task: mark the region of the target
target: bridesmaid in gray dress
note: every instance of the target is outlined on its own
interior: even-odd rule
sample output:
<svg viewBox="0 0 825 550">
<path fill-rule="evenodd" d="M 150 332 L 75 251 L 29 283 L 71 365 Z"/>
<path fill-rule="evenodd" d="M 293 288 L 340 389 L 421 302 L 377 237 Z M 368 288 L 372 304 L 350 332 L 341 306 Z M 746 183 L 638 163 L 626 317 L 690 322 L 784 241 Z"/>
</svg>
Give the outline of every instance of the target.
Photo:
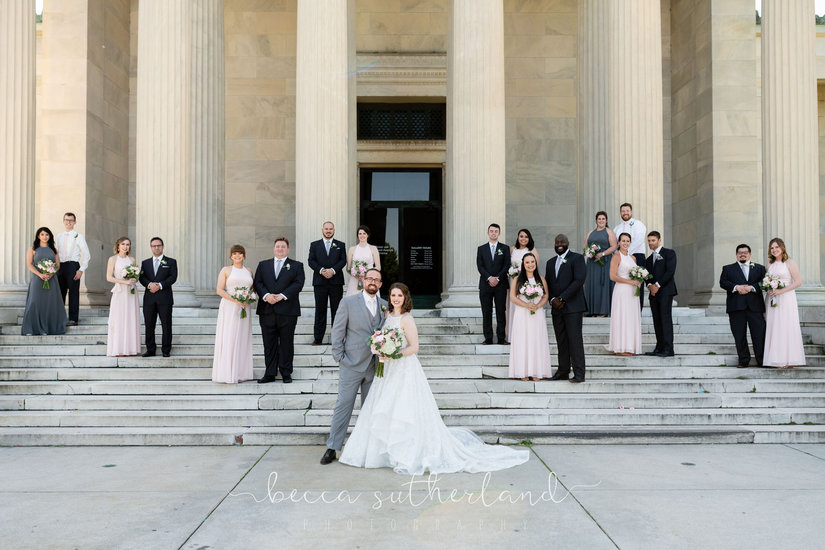
<svg viewBox="0 0 825 550">
<path fill-rule="evenodd" d="M 596 227 L 588 233 L 585 240 L 585 246 L 596 244 L 601 248 L 594 259 L 587 259 L 587 275 L 584 286 L 585 299 L 588 306 L 587 316 L 609 316 L 611 305 L 610 261 L 618 246 L 617 239 L 614 233 L 607 225 L 608 220 L 606 212 L 600 211 L 595 215 Z"/>
<path fill-rule="evenodd" d="M 59 256 L 56 251 L 54 238 L 52 232 L 46 227 L 40 227 L 36 233 L 36 237 L 32 246 L 27 253 L 27 267 L 32 273 L 29 286 L 22 325 L 22 335 L 57 335 L 66 333 L 67 317 L 59 286 L 58 278 L 54 275 L 40 273 L 35 265 L 43 259 L 53 260 L 59 268 Z M 49 289 L 43 288 L 45 280 L 49 282 Z"/>
</svg>

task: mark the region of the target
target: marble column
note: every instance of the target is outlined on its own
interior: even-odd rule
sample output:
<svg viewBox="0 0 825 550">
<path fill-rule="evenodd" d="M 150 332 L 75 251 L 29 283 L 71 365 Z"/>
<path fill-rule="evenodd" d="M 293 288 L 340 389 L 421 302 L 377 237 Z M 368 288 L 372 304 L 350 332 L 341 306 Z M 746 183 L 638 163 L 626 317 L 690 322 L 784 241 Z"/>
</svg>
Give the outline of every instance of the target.
<svg viewBox="0 0 825 550">
<path fill-rule="evenodd" d="M 608 212 L 611 226 L 618 222 L 619 205 L 627 201 L 633 205 L 634 216 L 642 221 L 648 229 L 662 231 L 664 222 L 662 81 L 661 6 L 659 0 L 580 0 L 579 5 L 579 114 L 580 134 L 578 199 L 579 207 L 579 245 L 583 244 L 583 237 L 595 226 L 594 215 L 600 209 Z M 671 236 L 663 235 L 666 243 L 672 242 Z"/>
<path fill-rule="evenodd" d="M 35 126 L 35 0 L 0 0 L 0 200 L 2 207 L 0 227 L 3 237 L 0 241 L 0 306 L 21 306 L 25 304 L 26 294 L 30 274 L 25 265 L 26 251 L 31 245 L 34 238 Z M 0 314 L 0 321 L 15 320 Z M 16 317 L 16 312 L 9 311 L 10 317 Z"/>
<path fill-rule="evenodd" d="M 192 262 L 198 262 L 196 236 L 192 234 L 190 222 L 190 204 L 193 199 L 190 190 L 190 143 L 191 131 L 190 110 L 192 98 L 191 81 L 191 32 L 192 0 L 140 0 L 138 34 L 136 160 L 136 219 L 137 233 L 135 252 L 139 258 L 150 257 L 149 240 L 156 235 L 165 241 L 165 254 L 178 260 L 178 278 L 174 288 L 176 305 L 197 305 L 191 278 Z"/>
<path fill-rule="evenodd" d="M 490 222 L 501 225 L 503 238 L 508 236 L 505 230 L 505 115 L 503 25 L 503 0 L 451 0 L 449 15 L 447 125 L 446 198 L 445 236 L 446 252 L 446 290 L 438 307 L 479 307 L 478 290 L 479 274 L 476 267 L 476 249 L 487 240 L 486 232 Z"/>
<path fill-rule="evenodd" d="M 221 267 L 230 263 L 224 247 L 225 189 L 225 89 L 224 66 L 224 9 L 222 0 L 200 0 L 192 4 L 191 37 L 191 103 L 189 197 L 191 215 L 189 219 L 194 260 L 188 267 L 190 279 L 202 304 L 208 303 L 219 304 L 219 299 L 215 293 L 217 277 Z"/>
<path fill-rule="evenodd" d="M 766 242 L 777 236 L 784 240 L 791 256 L 799 266 L 804 286 L 796 292 L 801 305 L 825 305 L 825 289 L 821 286 L 819 254 L 819 207 L 816 51 L 816 32 L 813 0 L 763 0 L 761 49 L 762 53 L 762 103 L 763 211 Z"/>
<path fill-rule="evenodd" d="M 326 220 L 335 224 L 337 238 L 352 246 L 357 242 L 353 232 L 357 225 L 355 176 L 356 170 L 354 159 L 356 138 L 355 129 L 355 75 L 351 72 L 355 64 L 354 23 L 354 1 L 302 0 L 297 5 L 296 100 L 295 203 L 296 240 L 291 245 L 290 255 L 305 263 L 310 242 L 321 238 L 321 227 Z M 306 289 L 311 287 L 311 274 L 307 266 Z"/>
</svg>

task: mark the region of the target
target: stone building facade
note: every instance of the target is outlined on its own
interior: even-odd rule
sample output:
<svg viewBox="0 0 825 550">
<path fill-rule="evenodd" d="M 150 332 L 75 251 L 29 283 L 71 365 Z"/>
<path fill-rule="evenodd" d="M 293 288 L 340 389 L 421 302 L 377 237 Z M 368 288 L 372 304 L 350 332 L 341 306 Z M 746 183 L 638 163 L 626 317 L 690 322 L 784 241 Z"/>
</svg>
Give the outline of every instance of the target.
<svg viewBox="0 0 825 550">
<path fill-rule="evenodd" d="M 4 239 L 0 240 L 0 305 L 19 305 L 26 294 L 25 250 L 39 224 L 59 231 L 62 212 L 74 210 L 95 256 L 83 282 L 87 304 L 108 303 L 104 266 L 116 237 L 130 235 L 137 257 L 149 256 L 148 238 L 160 234 L 180 266 L 179 303 L 208 304 L 232 243 L 246 246 L 249 266 L 270 255 L 274 237 L 289 237 L 292 256 L 303 261 L 324 220 L 336 222 L 338 238 L 354 245 L 356 226 L 368 221 L 396 277 L 420 284 L 444 307 L 476 307 L 475 251 L 490 222 L 498 222 L 509 245 L 520 227 L 530 228 L 543 259 L 551 257 L 553 236 L 563 231 L 579 249 L 597 210 L 606 210 L 615 226 L 620 202 L 632 202 L 637 216 L 679 253 L 679 304 L 703 306 L 724 303 L 717 276 L 740 242 L 751 243 L 756 261 L 764 261 L 768 239 L 782 235 L 805 278 L 800 303 L 821 306 L 825 253 L 821 133 L 825 135 L 825 92 L 816 79 L 825 76 L 825 55 L 818 60 L 813 0 L 763 0 L 762 27 L 756 25 L 753 0 L 47 0 L 42 24 L 34 25 L 34 0 L 0 0 L 0 161 Z"/>
</svg>

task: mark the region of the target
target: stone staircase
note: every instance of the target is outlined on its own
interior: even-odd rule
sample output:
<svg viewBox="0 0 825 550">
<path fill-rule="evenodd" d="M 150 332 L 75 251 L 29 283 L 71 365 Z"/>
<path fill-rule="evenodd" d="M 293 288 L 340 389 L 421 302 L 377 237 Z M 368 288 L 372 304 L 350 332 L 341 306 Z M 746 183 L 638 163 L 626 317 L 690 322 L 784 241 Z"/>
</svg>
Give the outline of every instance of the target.
<svg viewBox="0 0 825 550">
<path fill-rule="evenodd" d="M 617 357 L 607 353 L 608 319 L 586 319 L 584 327 L 588 382 L 578 385 L 565 382 L 529 382 L 507 379 L 508 347 L 481 345 L 481 323 L 477 310 L 424 310 L 415 312 L 421 336 L 421 360 L 446 424 L 470 427 L 489 442 L 582 443 L 748 443 L 825 442 L 825 347 L 806 344 L 807 366 L 788 371 L 756 368 L 738 369 L 726 316 L 706 316 L 704 310 L 674 309 L 676 358 Z M 301 317 L 297 328 L 294 382 L 259 385 L 253 381 L 236 385 L 215 384 L 210 381 L 216 310 L 177 308 L 172 358 L 106 358 L 106 310 L 83 310 L 80 326 L 70 327 L 66 335 L 53 337 L 22 337 L 19 325 L 0 326 L 0 445 L 218 445 L 323 444 L 326 440 L 337 392 L 337 368 L 326 346 L 312 346 L 312 317 Z M 253 318 L 255 376 L 263 375 L 263 352 L 257 320 Z M 642 317 L 645 349 L 651 349 L 655 340 L 649 316 Z M 550 326 L 551 350 L 555 366 L 555 344 Z"/>
</svg>

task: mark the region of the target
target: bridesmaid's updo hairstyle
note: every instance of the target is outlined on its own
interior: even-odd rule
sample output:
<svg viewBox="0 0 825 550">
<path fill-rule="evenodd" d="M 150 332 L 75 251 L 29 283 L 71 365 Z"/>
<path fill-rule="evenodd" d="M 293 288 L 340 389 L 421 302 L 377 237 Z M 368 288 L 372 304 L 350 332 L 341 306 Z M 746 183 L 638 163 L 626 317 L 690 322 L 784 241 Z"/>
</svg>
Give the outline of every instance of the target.
<svg viewBox="0 0 825 550">
<path fill-rule="evenodd" d="M 603 216 L 602 215 L 605 217 L 605 223 L 607 224 L 609 219 L 608 216 L 608 214 L 604 211 L 598 211 L 593 219 L 597 221 L 599 216 Z"/>
<path fill-rule="evenodd" d="M 780 238 L 777 237 L 770 240 L 768 248 L 769 252 L 769 263 L 775 263 L 776 259 L 770 252 L 771 246 L 775 243 L 779 246 L 782 251 L 781 261 L 786 262 L 789 258 L 784 241 Z"/>
<path fill-rule="evenodd" d="M 49 239 L 47 245 L 56 255 L 57 253 L 54 237 L 52 233 L 49 228 L 44 226 L 37 229 L 35 235 L 35 236 L 32 248 L 36 251 L 40 244 L 39 234 L 44 231 L 49 234 Z"/>
<path fill-rule="evenodd" d="M 230 259 L 233 254 L 237 252 L 242 254 L 245 258 L 246 256 L 245 249 L 242 245 L 238 244 L 234 244 L 230 249 L 229 255 Z"/>
<path fill-rule="evenodd" d="M 619 236 L 618 238 L 619 242 L 623 236 L 627 236 L 629 241 L 633 242 L 632 241 L 632 238 L 630 234 L 626 232 L 622 232 Z"/>
<path fill-rule="evenodd" d="M 409 312 L 413 309 L 413 305 L 411 295 L 408 287 L 404 283 L 396 282 L 389 287 L 388 298 L 394 289 L 399 289 L 402 293 L 404 297 L 404 300 L 400 308 L 400 313 L 403 314 Z M 388 308 L 390 312 L 394 312 L 394 307 L 391 301 L 389 302 Z"/>
<path fill-rule="evenodd" d="M 526 228 L 522 228 L 517 232 L 517 236 L 516 241 L 514 246 L 515 250 L 520 248 L 519 237 L 522 232 L 526 234 L 528 238 L 528 242 L 526 246 L 526 250 L 535 250 L 535 245 L 534 240 L 530 231 Z"/>
<path fill-rule="evenodd" d="M 128 237 L 123 236 L 125 237 L 122 237 L 118 238 L 114 244 L 113 251 L 116 256 L 119 252 L 119 247 L 122 242 L 129 241 L 131 245 L 131 239 Z"/>
<path fill-rule="evenodd" d="M 366 234 L 368 237 L 372 234 L 368 226 L 364 225 L 359 225 L 356 231 L 356 237 L 359 232 L 363 230 Z"/>
</svg>

